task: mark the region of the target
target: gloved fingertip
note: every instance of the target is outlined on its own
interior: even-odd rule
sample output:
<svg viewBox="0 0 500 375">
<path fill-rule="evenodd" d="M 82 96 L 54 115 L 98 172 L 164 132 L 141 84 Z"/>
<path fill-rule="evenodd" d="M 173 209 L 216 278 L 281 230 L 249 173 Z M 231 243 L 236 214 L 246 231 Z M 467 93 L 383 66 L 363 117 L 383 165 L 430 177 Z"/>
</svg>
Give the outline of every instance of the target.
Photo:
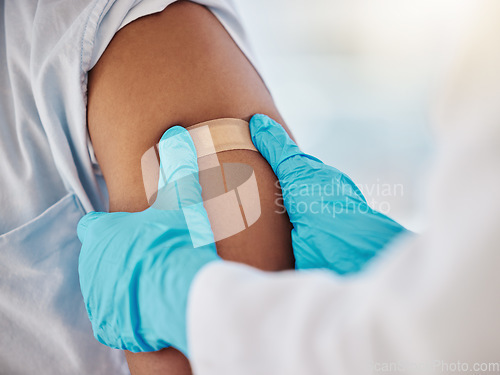
<svg viewBox="0 0 500 375">
<path fill-rule="evenodd" d="M 160 158 L 160 170 L 161 176 L 158 188 L 160 189 L 172 179 L 178 179 L 186 175 L 198 172 L 197 155 L 196 149 L 193 141 L 188 131 L 184 128 L 180 126 L 174 126 L 166 131 L 163 135 L 158 145 L 158 149 Z"/>
<path fill-rule="evenodd" d="M 162 136 L 160 140 L 160 142 L 164 142 L 177 137 L 184 139 L 187 142 L 192 142 L 191 138 L 189 134 L 188 130 L 181 126 L 175 125 L 167 130 Z"/>
<path fill-rule="evenodd" d="M 252 140 L 256 146 L 255 142 L 259 141 L 258 135 L 271 126 L 276 126 L 277 124 L 276 122 L 266 115 L 262 114 L 256 114 L 250 119 L 249 126 Z"/>
<path fill-rule="evenodd" d="M 283 127 L 277 122 L 265 115 L 261 114 L 256 114 L 251 119 L 249 124 L 252 141 L 261 154 L 268 162 L 276 175 L 278 166 L 286 159 L 291 156 L 302 153 L 296 144 L 289 136 Z"/>
<path fill-rule="evenodd" d="M 189 131 L 182 127 L 178 126 L 174 126 L 166 131 L 160 140 L 158 147 L 160 162 L 160 170 L 157 190 L 158 192 L 155 203 L 153 207 L 157 209 L 169 210 L 181 207 L 188 202 L 197 202 L 201 200 L 201 189 L 198 174 L 199 173 L 197 151 Z"/>
<path fill-rule="evenodd" d="M 169 152 L 173 149 L 181 147 L 185 152 L 187 152 L 196 159 L 196 149 L 193 142 L 188 130 L 180 126 L 173 126 L 166 131 L 161 138 L 159 142 L 159 146 L 160 158 L 162 152 L 166 154 L 171 157 L 176 155 L 176 153 Z"/>
<path fill-rule="evenodd" d="M 87 214 L 81 218 L 77 226 L 77 234 L 79 239 L 81 243 L 83 243 L 87 230 L 91 223 L 97 220 L 103 216 L 108 214 L 104 212 L 96 212 L 94 211 Z"/>
<path fill-rule="evenodd" d="M 257 113 L 258 114 L 253 115 L 250 121 L 250 124 L 261 124 L 269 121 L 273 121 L 271 118 L 266 115 Z"/>
</svg>

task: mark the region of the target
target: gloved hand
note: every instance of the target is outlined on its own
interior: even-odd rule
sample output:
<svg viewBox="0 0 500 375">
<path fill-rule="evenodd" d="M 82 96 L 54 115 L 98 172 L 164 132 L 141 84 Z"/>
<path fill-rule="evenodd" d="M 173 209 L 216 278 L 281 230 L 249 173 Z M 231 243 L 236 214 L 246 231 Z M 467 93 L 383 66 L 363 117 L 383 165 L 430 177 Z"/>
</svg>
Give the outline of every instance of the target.
<svg viewBox="0 0 500 375">
<path fill-rule="evenodd" d="M 190 286 L 198 271 L 207 264 L 220 259 L 217 254 L 212 231 L 201 199 L 196 151 L 189 133 L 178 125 L 169 129 L 159 142 L 160 174 L 158 195 L 155 204 L 141 213 L 113 213 L 91 212 L 82 218 L 78 226 L 78 235 L 83 245 L 79 260 L 79 270 L 81 289 L 94 334 L 98 341 L 113 348 L 124 349 L 134 352 L 155 351 L 168 346 L 173 346 L 187 355 L 186 320 L 186 306 Z"/>
<path fill-rule="evenodd" d="M 406 229 L 386 216 L 370 208 L 361 192 L 348 176 L 336 169 L 325 164 L 318 159 L 302 152 L 279 124 L 265 115 L 257 114 L 250 120 L 250 130 L 253 143 L 268 162 L 278 178 L 282 189 L 284 205 L 293 225 L 292 242 L 297 269 L 326 268 L 341 274 L 357 272 L 391 240 Z"/>
</svg>

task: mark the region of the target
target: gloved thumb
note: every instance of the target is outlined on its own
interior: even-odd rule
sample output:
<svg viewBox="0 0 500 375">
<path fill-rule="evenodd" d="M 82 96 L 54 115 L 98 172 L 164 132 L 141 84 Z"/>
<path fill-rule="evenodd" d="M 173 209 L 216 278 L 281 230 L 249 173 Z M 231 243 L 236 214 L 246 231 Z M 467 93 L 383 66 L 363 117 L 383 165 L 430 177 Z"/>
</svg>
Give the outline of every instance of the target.
<svg viewBox="0 0 500 375">
<path fill-rule="evenodd" d="M 159 210 L 182 210 L 187 224 L 194 247 L 198 247 L 214 242 L 214 237 L 206 211 L 204 207 L 201 192 L 201 186 L 199 182 L 197 155 L 193 141 L 188 131 L 180 126 L 175 126 L 166 131 L 162 137 L 158 146 L 160 161 L 160 174 L 157 198 L 152 208 Z"/>
<path fill-rule="evenodd" d="M 166 131 L 160 140 L 158 147 L 160 159 L 160 168 L 157 198 L 153 207 L 160 209 L 176 209 L 202 202 L 201 193 L 201 187 L 199 183 L 197 156 L 196 150 L 192 139 L 187 130 L 179 126 L 174 126 Z"/>
<path fill-rule="evenodd" d="M 281 125 L 267 116 L 262 114 L 256 114 L 251 118 L 249 126 L 252 140 L 255 146 L 270 165 L 280 182 L 286 177 L 283 173 L 290 172 L 296 168 L 278 168 L 283 164 L 289 162 L 292 157 L 297 155 L 320 162 L 320 160 L 302 152 L 293 140 L 289 136 Z M 298 162 L 296 159 L 294 163 Z"/>
<path fill-rule="evenodd" d="M 81 218 L 77 226 L 77 234 L 79 239 L 82 244 L 84 241 L 88 227 L 94 222 L 101 218 L 103 216 L 108 214 L 109 213 L 101 212 L 96 212 L 94 211 L 87 214 Z"/>
</svg>

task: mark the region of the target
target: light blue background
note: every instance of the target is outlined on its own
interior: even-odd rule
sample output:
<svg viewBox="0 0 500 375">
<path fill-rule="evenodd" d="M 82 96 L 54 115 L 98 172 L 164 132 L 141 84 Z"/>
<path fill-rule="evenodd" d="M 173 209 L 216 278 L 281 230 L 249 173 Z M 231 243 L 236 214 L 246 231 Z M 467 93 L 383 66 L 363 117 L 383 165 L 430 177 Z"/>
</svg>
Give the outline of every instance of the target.
<svg viewBox="0 0 500 375">
<path fill-rule="evenodd" d="M 426 225 L 421 211 L 428 169 L 431 165 L 434 148 L 430 115 L 438 71 L 443 58 L 439 53 L 446 38 L 437 38 L 449 25 L 445 18 L 460 14 L 460 7 L 450 8 L 447 2 L 438 3 L 424 0 L 418 4 L 396 0 L 369 1 L 365 0 L 340 1 L 336 0 L 235 0 L 265 78 L 279 109 L 303 150 L 344 171 L 358 184 L 372 206 L 388 214 L 412 230 L 421 231 Z"/>
</svg>

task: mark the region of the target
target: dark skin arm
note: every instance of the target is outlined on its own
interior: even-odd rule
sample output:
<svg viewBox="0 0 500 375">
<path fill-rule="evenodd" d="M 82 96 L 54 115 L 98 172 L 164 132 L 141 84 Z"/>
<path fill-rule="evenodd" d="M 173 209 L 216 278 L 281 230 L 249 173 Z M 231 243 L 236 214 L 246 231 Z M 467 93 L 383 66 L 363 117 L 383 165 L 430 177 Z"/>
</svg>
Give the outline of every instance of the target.
<svg viewBox="0 0 500 375">
<path fill-rule="evenodd" d="M 144 152 L 156 144 L 167 129 L 175 125 L 188 126 L 212 119 L 227 117 L 239 118 L 248 121 L 254 113 L 263 113 L 284 124 L 270 94 L 256 71 L 214 15 L 204 7 L 187 1 L 179 1 L 169 6 L 162 12 L 141 18 L 129 24 L 117 33 L 96 65 L 89 73 L 87 121 L 94 149 L 105 178 L 110 198 L 110 210 L 134 212 L 146 209 L 148 204 L 142 180 L 141 159 Z M 280 192 L 274 173 L 261 155 L 252 151 L 238 150 L 219 153 L 219 162 L 239 162 L 251 165 L 256 173 L 262 213 L 256 224 L 233 236 L 216 243 L 218 252 L 224 259 L 238 261 L 268 270 L 281 270 L 294 267 L 290 235 L 291 227 L 287 216 L 275 202 Z M 126 353 L 132 375 L 159 374 L 191 374 L 189 361 L 179 352 L 171 347 L 158 352 L 133 354 Z"/>
</svg>

